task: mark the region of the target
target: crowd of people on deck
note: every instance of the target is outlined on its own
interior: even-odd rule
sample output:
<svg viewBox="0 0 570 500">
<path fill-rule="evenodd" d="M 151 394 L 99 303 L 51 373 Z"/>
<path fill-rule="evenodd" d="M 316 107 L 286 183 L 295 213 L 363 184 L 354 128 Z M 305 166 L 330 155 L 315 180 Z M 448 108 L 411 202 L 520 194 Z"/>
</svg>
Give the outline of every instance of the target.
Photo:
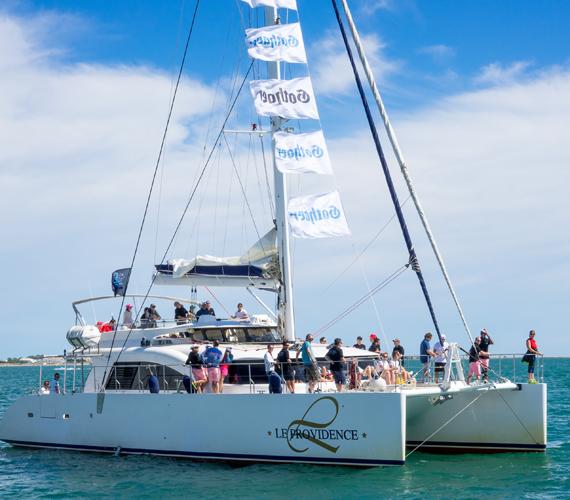
<svg viewBox="0 0 570 500">
<path fill-rule="evenodd" d="M 382 380 L 388 385 L 415 383 L 416 376 L 423 383 L 433 382 L 437 384 L 443 382 L 450 347 L 445 334 L 440 334 L 432 347 L 433 334 L 427 331 L 420 344 L 419 357 L 422 368 L 417 374 L 407 371 L 404 366 L 405 350 L 398 338 L 393 339 L 392 353 L 382 351 L 380 338 L 374 333 L 369 336 L 370 344 L 367 348 L 361 336 L 357 337 L 353 348 L 368 351 L 374 354 L 373 361 L 363 368 L 358 365 L 356 358 L 348 360 L 344 356 L 342 339 L 336 338 L 331 345 L 324 336 L 319 338 L 318 345 L 327 345 L 326 359 L 330 366 L 319 366 L 313 351 L 314 336 L 309 333 L 291 357 L 291 342 L 284 340 L 278 353 L 274 354 L 276 347 L 272 344 L 268 345 L 264 358 L 264 367 L 268 380 L 270 392 L 281 392 L 283 384 L 290 393 L 295 393 L 295 382 L 306 381 L 308 392 L 314 392 L 320 382 L 333 381 L 338 391 L 359 387 L 363 381 Z M 208 383 L 210 392 L 219 393 L 223 391 L 224 381 L 228 375 L 228 367 L 233 361 L 232 349 L 228 346 L 223 353 L 216 340 L 201 353 L 197 353 L 200 346 L 193 346 L 186 362 L 191 366 L 192 382 L 196 392 L 202 392 Z M 469 351 L 464 351 L 469 357 L 469 369 L 466 382 L 489 382 L 489 348 L 495 343 L 485 327 L 473 341 Z M 174 319 L 178 325 L 198 320 L 202 316 L 217 316 L 210 301 L 206 299 L 196 312 L 194 305 L 187 309 L 178 301 L 174 301 Z M 526 342 L 526 353 L 521 361 L 528 364 L 528 383 L 537 383 L 534 376 L 536 356 L 542 356 L 535 339 L 536 332 L 532 329 Z M 140 328 L 155 328 L 161 318 L 154 303 L 143 310 L 140 320 Z M 124 309 L 122 326 L 129 328 L 136 327 L 132 304 L 127 304 Z M 230 318 L 239 321 L 249 321 L 250 317 L 241 301 Z M 97 326 L 101 332 L 111 332 L 117 329 L 116 321 L 112 319 L 106 323 L 98 322 Z M 59 391 L 59 385 L 45 381 L 41 391 L 45 393 Z"/>
</svg>

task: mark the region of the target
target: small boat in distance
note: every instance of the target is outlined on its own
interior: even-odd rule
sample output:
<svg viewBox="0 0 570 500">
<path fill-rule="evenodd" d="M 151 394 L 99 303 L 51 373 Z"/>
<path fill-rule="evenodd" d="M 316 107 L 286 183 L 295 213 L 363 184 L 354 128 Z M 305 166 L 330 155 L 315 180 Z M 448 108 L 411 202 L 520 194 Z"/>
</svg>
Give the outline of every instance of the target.
<svg viewBox="0 0 570 500">
<path fill-rule="evenodd" d="M 167 320 L 141 317 L 149 299 L 200 307 L 194 298 L 129 293 L 128 277 L 117 295 L 74 301 L 75 323 L 66 334 L 73 351 L 68 357 L 61 390 L 24 396 L 9 407 L 0 422 L 0 439 L 14 446 L 179 457 L 211 461 L 297 463 L 358 466 L 404 465 L 410 450 L 467 451 L 471 452 L 542 451 L 546 449 L 546 384 L 519 384 L 491 373 L 488 382 L 466 384 L 459 345 L 451 342 L 445 353 L 445 369 L 441 383 L 405 375 L 400 364 L 383 361 L 376 352 L 343 346 L 343 362 L 348 366 L 346 383 L 335 383 L 328 371 L 331 346 L 297 338 L 295 324 L 290 237 L 309 238 L 340 236 L 350 233 L 338 191 L 293 198 L 288 195 L 288 177 L 307 174 L 329 175 L 333 172 L 322 130 L 301 133 L 290 125 L 290 119 L 315 124 L 319 114 L 309 76 L 282 80 L 281 64 L 307 64 L 300 22 L 281 24 L 281 20 L 297 15 L 297 0 L 242 0 L 252 8 L 264 7 L 264 24 L 245 31 L 248 51 L 253 60 L 267 61 L 267 79 L 250 81 L 251 94 L 258 116 L 269 118 L 269 131 L 256 126 L 238 132 L 257 137 L 271 136 L 273 189 L 271 226 L 242 256 L 220 257 L 209 255 L 170 259 L 155 266 L 152 285 L 179 285 L 187 288 L 214 287 L 245 289 L 265 312 L 242 319 L 205 313 Z M 416 274 L 437 334 L 442 339 L 434 310 L 354 62 L 338 6 L 333 2 L 376 146 L 408 252 L 405 268 Z M 86 321 L 80 307 L 102 300 L 141 301 L 131 324 L 120 323 L 106 331 Z M 346 0 L 341 1 L 365 68 L 369 69 Z M 273 311 L 258 295 L 259 291 L 274 293 L 276 306 Z M 222 136 L 236 100 L 229 106 L 216 145 Z M 460 306 L 441 260 L 440 265 L 461 315 Z M 372 75 L 367 74 L 380 107 L 383 108 Z M 398 375 L 388 384 L 382 374 L 384 369 Z M 215 348 L 224 358 L 208 358 Z M 248 69 L 235 100 L 249 77 Z M 408 175 L 400 152 L 402 172 Z M 395 136 L 390 134 L 393 145 L 399 150 Z M 416 198 L 419 215 L 425 216 Z M 441 259 L 431 238 L 433 251 Z M 391 128 L 384 109 L 385 124 Z"/>
</svg>

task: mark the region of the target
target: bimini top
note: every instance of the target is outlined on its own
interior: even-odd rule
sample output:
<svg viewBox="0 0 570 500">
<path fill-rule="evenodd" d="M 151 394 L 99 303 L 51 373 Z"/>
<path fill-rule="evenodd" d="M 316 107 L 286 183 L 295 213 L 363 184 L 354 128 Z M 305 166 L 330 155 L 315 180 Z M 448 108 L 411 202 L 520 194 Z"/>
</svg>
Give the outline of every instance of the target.
<svg viewBox="0 0 570 500">
<path fill-rule="evenodd" d="M 252 286 L 259 289 L 276 291 L 278 287 L 278 273 L 276 239 L 276 230 L 272 229 L 266 234 L 243 255 L 239 257 L 217 257 L 208 255 L 198 256 L 191 259 L 170 259 L 167 264 L 156 265 L 154 284 L 194 286 L 234 286 L 245 287 Z"/>
</svg>

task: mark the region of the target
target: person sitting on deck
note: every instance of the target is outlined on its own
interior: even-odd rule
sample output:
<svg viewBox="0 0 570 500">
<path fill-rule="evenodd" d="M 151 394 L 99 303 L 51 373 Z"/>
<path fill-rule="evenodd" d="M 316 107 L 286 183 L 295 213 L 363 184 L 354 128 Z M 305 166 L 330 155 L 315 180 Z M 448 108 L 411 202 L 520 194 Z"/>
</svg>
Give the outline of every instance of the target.
<svg viewBox="0 0 570 500">
<path fill-rule="evenodd" d="M 376 364 L 377 368 L 377 371 L 380 371 L 379 375 L 385 380 L 388 385 L 395 385 L 395 371 L 394 367 L 390 363 L 388 353 L 381 353 L 378 360 Z"/>
<path fill-rule="evenodd" d="M 238 303 L 237 306 L 237 310 L 231 318 L 236 319 L 244 321 L 249 320 L 249 316 L 247 312 L 244 308 L 243 303 Z"/>
<path fill-rule="evenodd" d="M 215 317 L 216 315 L 214 310 L 211 306 L 211 305 L 210 301 L 204 301 L 206 302 L 202 303 L 200 308 L 196 314 L 196 318 L 198 318 L 203 315 L 210 315 Z"/>
<path fill-rule="evenodd" d="M 50 384 L 49 380 L 45 380 L 42 387 L 40 389 L 40 394 L 44 395 L 49 394 L 50 394 Z"/>
<path fill-rule="evenodd" d="M 392 358 L 391 365 L 394 369 L 395 383 L 407 383 L 410 378 L 410 374 L 404 368 L 402 362 L 402 356 L 399 350 L 394 349 L 392 353 Z"/>
<path fill-rule="evenodd" d="M 174 317 L 176 321 L 177 324 L 183 324 L 187 322 L 188 315 L 188 311 L 180 302 L 176 301 L 174 304 L 175 309 L 174 313 Z"/>
<path fill-rule="evenodd" d="M 99 328 L 100 332 L 105 333 L 114 331 L 116 326 L 116 322 L 113 318 L 107 323 L 102 324 Z"/>
</svg>

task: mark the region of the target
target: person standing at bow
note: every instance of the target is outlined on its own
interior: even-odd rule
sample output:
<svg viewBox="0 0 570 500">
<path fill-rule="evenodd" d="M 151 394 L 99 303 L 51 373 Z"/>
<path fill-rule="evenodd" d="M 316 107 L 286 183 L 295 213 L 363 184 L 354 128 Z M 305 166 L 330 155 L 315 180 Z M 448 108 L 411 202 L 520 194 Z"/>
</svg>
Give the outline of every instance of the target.
<svg viewBox="0 0 570 500">
<path fill-rule="evenodd" d="M 538 346 L 535 339 L 536 333 L 534 329 L 529 332 L 529 337 L 527 338 L 526 343 L 527 352 L 522 360 L 526 360 L 528 363 L 528 384 L 536 384 L 537 382 L 534 376 L 535 366 L 535 360 L 537 355 L 542 356 L 542 353 L 538 350 Z"/>
<path fill-rule="evenodd" d="M 486 382 L 488 380 L 489 360 L 489 346 L 494 344 L 494 342 L 489 335 L 486 328 L 483 328 L 480 333 L 480 348 L 481 352 L 480 355 L 480 359 L 482 374 L 482 380 Z"/>
</svg>

